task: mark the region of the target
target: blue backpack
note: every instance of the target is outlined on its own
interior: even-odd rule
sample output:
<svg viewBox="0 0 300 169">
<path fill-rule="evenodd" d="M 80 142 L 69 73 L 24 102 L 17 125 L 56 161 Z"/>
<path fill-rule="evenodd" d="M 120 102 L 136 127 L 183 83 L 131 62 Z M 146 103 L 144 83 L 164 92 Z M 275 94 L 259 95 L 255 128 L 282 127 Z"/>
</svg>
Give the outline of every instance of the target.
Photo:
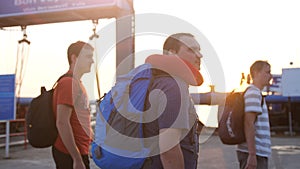
<svg viewBox="0 0 300 169">
<path fill-rule="evenodd" d="M 92 157 L 96 165 L 102 169 L 138 169 L 142 168 L 144 162 L 149 154 L 150 150 L 145 147 L 143 141 L 143 113 L 147 97 L 148 89 L 152 82 L 152 66 L 149 64 L 144 64 L 132 70 L 127 74 L 117 77 L 116 84 L 104 97 L 97 107 L 97 112 L 95 130 L 95 139 L 92 145 L 91 151 L 92 153 Z"/>
</svg>

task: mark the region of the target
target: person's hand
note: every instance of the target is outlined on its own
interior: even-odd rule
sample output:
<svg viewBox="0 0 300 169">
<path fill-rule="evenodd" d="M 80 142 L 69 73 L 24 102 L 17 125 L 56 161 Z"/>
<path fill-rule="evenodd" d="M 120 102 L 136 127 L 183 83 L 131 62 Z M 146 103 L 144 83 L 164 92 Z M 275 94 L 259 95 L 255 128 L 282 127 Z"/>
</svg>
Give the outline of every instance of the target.
<svg viewBox="0 0 300 169">
<path fill-rule="evenodd" d="M 92 158 L 92 145 L 90 143 L 89 148 L 89 157 Z"/>
<path fill-rule="evenodd" d="M 247 163 L 245 167 L 245 169 L 256 169 L 257 165 L 257 162 L 256 155 L 251 155 L 249 154 L 247 161 Z"/>
</svg>

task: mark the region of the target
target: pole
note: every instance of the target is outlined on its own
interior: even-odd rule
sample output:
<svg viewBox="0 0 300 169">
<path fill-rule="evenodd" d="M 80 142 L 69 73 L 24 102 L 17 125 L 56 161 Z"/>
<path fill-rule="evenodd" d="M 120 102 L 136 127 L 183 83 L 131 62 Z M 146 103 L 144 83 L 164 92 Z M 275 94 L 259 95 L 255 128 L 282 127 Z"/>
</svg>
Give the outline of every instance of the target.
<svg viewBox="0 0 300 169">
<path fill-rule="evenodd" d="M 288 103 L 289 115 L 288 113 L 289 119 L 289 130 L 290 136 L 293 136 L 292 122 L 292 118 L 291 105 L 291 98 L 289 95 L 288 99 Z"/>
<path fill-rule="evenodd" d="M 9 150 L 10 136 L 10 123 L 8 119 L 6 122 L 6 137 L 5 152 L 5 157 L 6 159 L 10 158 L 9 154 Z"/>
<path fill-rule="evenodd" d="M 117 18 L 116 19 L 116 75 L 120 75 L 128 73 L 130 70 L 134 68 L 134 57 L 135 49 L 134 51 L 135 31 L 135 15 L 133 7 L 132 1 L 127 1 L 130 2 L 131 9 L 129 10 L 120 11 Z"/>
</svg>

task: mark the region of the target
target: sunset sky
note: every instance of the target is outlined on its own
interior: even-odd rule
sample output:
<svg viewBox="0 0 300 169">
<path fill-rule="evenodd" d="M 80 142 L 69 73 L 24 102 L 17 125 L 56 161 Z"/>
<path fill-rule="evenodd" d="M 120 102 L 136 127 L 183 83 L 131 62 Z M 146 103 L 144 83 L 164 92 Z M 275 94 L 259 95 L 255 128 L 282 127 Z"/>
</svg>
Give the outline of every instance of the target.
<svg viewBox="0 0 300 169">
<path fill-rule="evenodd" d="M 210 44 L 221 64 L 212 65 L 210 62 L 210 67 L 222 67 L 225 77 L 226 86 L 216 85 L 216 91 L 230 91 L 235 88 L 239 87 L 240 80 L 242 72 L 248 73 L 249 66 L 257 59 L 266 60 L 272 65 L 272 73 L 277 74 L 281 74 L 282 68 L 300 67 L 300 27 L 299 20 L 300 12 L 297 0 L 254 0 L 250 1 L 232 0 L 160 0 L 134 0 L 134 6 L 136 14 L 153 13 L 158 14 L 169 15 L 184 21 L 192 25 L 199 30 Z M 28 26 L 27 31 L 28 38 L 31 42 L 21 93 L 22 97 L 33 97 L 39 95 L 39 87 L 44 85 L 49 89 L 57 78 L 62 74 L 67 71 L 68 67 L 66 52 L 68 46 L 73 42 L 79 40 L 88 41 L 88 37 L 92 34 L 92 21 L 79 21 L 77 22 L 57 23 L 51 24 Z M 18 42 L 23 36 L 19 27 L 11 27 L 4 30 L 0 30 L 0 74 L 13 74 L 15 70 Z M 141 53 L 150 49 L 159 51 L 166 37 L 158 34 L 145 34 L 136 37 L 136 52 Z M 112 84 L 113 68 L 116 65 L 110 64 L 114 57 L 112 52 L 111 60 L 104 64 L 100 72 L 102 91 L 107 92 Z M 204 55 L 201 73 L 205 74 L 206 82 L 203 86 L 195 90 L 204 91 L 209 91 L 209 86 L 212 78 L 206 69 L 209 55 Z M 114 22 L 114 19 L 101 19 L 97 28 L 99 30 Z M 161 26 L 154 20 L 149 20 L 154 25 Z M 142 62 L 138 57 L 138 62 Z M 289 64 L 293 61 L 293 65 Z"/>
</svg>

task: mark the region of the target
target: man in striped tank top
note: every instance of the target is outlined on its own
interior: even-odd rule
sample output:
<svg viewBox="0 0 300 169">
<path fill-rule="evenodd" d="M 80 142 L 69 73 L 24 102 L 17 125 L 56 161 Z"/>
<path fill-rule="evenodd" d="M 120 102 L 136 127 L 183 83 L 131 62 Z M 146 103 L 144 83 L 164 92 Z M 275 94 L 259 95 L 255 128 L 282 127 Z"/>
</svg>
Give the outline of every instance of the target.
<svg viewBox="0 0 300 169">
<path fill-rule="evenodd" d="M 246 142 L 238 145 L 237 148 L 237 156 L 241 169 L 268 169 L 268 159 L 271 154 L 271 144 L 269 119 L 267 106 L 265 101 L 262 96 L 261 92 L 264 87 L 268 85 L 272 77 L 270 69 L 272 68 L 269 63 L 265 61 L 255 61 L 250 68 L 250 74 L 252 78 L 252 84 L 250 84 L 250 87 L 246 92 L 244 96 L 245 102 L 245 120 L 244 124 L 245 130 Z"/>
</svg>

